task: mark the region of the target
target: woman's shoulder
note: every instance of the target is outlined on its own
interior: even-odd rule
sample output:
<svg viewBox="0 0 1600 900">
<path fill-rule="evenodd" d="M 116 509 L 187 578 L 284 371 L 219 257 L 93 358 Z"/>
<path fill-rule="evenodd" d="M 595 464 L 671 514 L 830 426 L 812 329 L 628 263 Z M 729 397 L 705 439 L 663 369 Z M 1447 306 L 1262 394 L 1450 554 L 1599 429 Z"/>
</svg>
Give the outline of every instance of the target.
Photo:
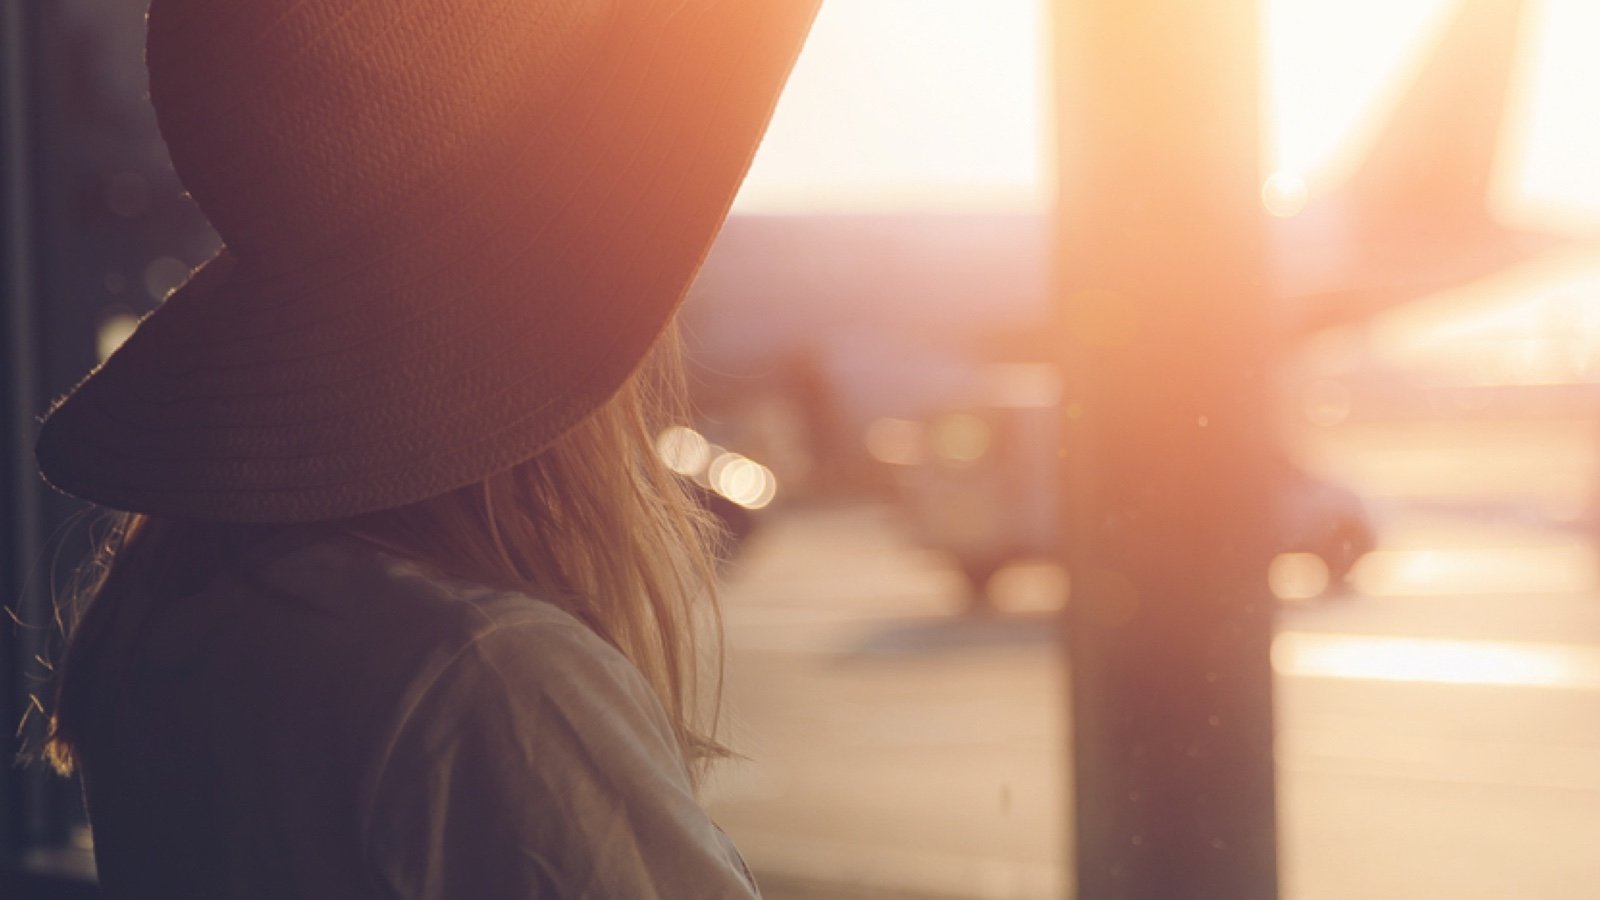
<svg viewBox="0 0 1600 900">
<path fill-rule="evenodd" d="M 268 599 L 333 618 L 383 629 L 385 625 L 414 626 L 440 638 L 471 639 L 510 624 L 545 623 L 562 627 L 582 626 L 581 622 L 554 602 L 519 591 L 480 583 L 445 574 L 414 560 L 339 532 L 312 532 L 264 544 L 245 556 L 237 572 L 242 582 L 259 588 Z"/>
<path fill-rule="evenodd" d="M 629 667 L 623 655 L 576 617 L 553 602 L 521 592 L 443 575 L 424 565 L 348 537 L 334 535 L 262 548 L 242 561 L 226 589 L 226 600 L 244 617 L 238 629 L 254 632 L 244 643 L 268 660 L 292 660 L 341 680 L 360 701 L 384 708 L 398 699 L 401 711 L 416 704 L 422 695 L 444 682 L 492 668 L 506 672 L 525 688 L 534 688 L 562 670 L 619 671 Z M 643 684 L 626 671 L 620 677 L 633 689 Z"/>
</svg>

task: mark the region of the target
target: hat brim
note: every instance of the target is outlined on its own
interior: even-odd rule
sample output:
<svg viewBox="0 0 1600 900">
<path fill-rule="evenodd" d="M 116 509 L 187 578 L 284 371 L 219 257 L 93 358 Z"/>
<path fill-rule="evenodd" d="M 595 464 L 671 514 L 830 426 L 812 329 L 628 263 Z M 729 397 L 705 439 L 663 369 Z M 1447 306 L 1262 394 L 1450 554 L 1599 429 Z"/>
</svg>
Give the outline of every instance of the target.
<svg viewBox="0 0 1600 900">
<path fill-rule="evenodd" d="M 291 269 L 223 253 L 205 265 L 46 417 L 35 449 L 45 478 L 64 492 L 116 509 L 210 521 L 295 522 L 334 519 L 400 506 L 484 479 L 539 453 L 612 396 L 638 366 L 684 296 L 731 205 L 820 0 L 671 0 L 628 4 L 606 59 L 580 81 L 557 112 L 511 125 L 505 169 L 441 186 L 359 254 L 333 253 Z"/>
</svg>

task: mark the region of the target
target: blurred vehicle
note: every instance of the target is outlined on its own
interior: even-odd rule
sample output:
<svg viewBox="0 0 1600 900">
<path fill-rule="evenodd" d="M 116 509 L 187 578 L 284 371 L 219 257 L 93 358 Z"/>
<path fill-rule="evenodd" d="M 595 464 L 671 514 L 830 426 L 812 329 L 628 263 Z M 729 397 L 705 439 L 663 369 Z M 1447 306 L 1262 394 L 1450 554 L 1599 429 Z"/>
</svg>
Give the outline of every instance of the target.
<svg viewBox="0 0 1600 900">
<path fill-rule="evenodd" d="M 873 423 L 864 434 L 868 453 L 895 472 L 896 501 L 916 542 L 947 555 L 968 581 L 968 610 L 985 611 L 993 606 L 988 588 L 993 575 L 1012 563 L 1060 556 L 1060 388 L 1053 368 L 1040 364 L 983 367 L 973 395 L 920 419 L 884 418 Z M 1344 589 L 1356 563 L 1377 544 L 1367 507 L 1354 491 L 1310 475 L 1277 451 L 1270 454 L 1274 485 L 1269 537 L 1273 554 L 1311 554 L 1320 559 L 1327 572 L 1323 596 L 1349 596 Z"/>
<path fill-rule="evenodd" d="M 1327 576 L 1321 596 L 1332 598 L 1350 598 L 1350 576 L 1357 563 L 1377 546 L 1376 535 L 1366 505 L 1357 493 L 1346 487 L 1318 478 L 1286 463 L 1284 478 L 1277 493 L 1276 516 L 1273 533 L 1273 551 L 1278 554 L 1303 553 L 1317 556 L 1326 568 Z"/>
<path fill-rule="evenodd" d="M 913 538 L 923 546 L 943 552 L 953 560 L 969 583 L 969 607 L 982 610 L 990 605 L 987 587 L 993 575 L 1012 561 L 1055 556 L 1059 481 L 1059 382 L 1053 369 L 1045 365 L 987 366 L 968 401 L 922 419 L 883 418 L 870 425 L 865 436 L 869 454 L 894 470 L 897 500 Z"/>
</svg>

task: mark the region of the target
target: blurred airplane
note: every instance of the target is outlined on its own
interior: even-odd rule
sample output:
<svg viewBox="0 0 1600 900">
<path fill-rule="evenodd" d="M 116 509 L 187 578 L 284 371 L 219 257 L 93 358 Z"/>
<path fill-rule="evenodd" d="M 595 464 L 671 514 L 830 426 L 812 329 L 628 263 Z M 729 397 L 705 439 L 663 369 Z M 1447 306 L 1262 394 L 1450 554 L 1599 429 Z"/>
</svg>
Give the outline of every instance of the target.
<svg viewBox="0 0 1600 900">
<path fill-rule="evenodd" d="M 775 361 L 808 357 L 830 371 L 843 409 L 859 425 L 879 415 L 907 414 L 912 406 L 951 389 L 936 371 L 941 360 L 1032 361 L 1053 358 L 1055 337 L 1039 326 L 1048 320 L 1051 301 L 1051 217 L 1041 214 L 885 215 L 735 215 L 710 256 L 685 309 L 692 353 L 711 374 L 731 373 L 747 381 L 769 375 Z M 1525 0 L 1465 0 L 1345 183 L 1290 214 L 1264 217 L 1277 322 L 1286 343 L 1330 327 L 1361 322 L 1392 306 L 1476 279 L 1555 246 L 1556 237 L 1504 227 L 1489 212 L 1488 192 L 1507 106 Z"/>
<path fill-rule="evenodd" d="M 992 392 L 996 369 L 1057 359 L 1059 336 L 1051 332 L 1053 222 L 1044 214 L 739 216 L 729 220 L 692 293 L 684 315 L 703 405 L 726 423 L 739 421 L 739 407 L 753 397 L 786 398 L 801 424 L 787 430 L 809 441 L 810 477 L 785 477 L 788 483 L 844 493 L 872 487 L 871 471 L 893 469 L 888 478 L 923 543 L 948 552 L 973 582 L 975 606 L 983 603 L 982 581 L 1008 559 L 1049 551 L 1054 514 L 1038 498 L 1053 497 L 1054 444 L 1038 436 L 1049 429 Z M 1396 306 L 1485 276 L 1555 247 L 1557 237 L 1507 228 L 1490 213 L 1489 190 L 1507 112 L 1524 0 L 1464 0 L 1342 185 L 1317 197 L 1274 197 L 1270 181 L 1262 192 L 1267 267 L 1279 347 L 1285 351 L 1323 330 L 1360 323 Z M 1313 552 L 1327 563 L 1334 590 L 1375 540 L 1360 497 L 1303 473 L 1283 458 L 1277 534 L 1280 552 Z M 949 421 L 980 423 L 996 442 L 989 458 L 941 466 L 937 440 L 892 451 L 922 461 L 874 467 L 867 446 L 874 423 L 906 422 L 933 436 Z M 1006 442 L 1012 431 L 1034 435 L 1029 440 Z"/>
</svg>

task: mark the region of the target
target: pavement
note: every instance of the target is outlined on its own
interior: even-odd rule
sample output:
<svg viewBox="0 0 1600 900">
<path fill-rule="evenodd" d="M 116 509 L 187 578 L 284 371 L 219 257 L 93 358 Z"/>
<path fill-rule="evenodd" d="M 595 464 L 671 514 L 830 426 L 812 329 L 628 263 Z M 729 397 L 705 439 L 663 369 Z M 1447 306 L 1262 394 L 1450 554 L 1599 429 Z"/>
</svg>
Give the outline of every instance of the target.
<svg viewBox="0 0 1600 900">
<path fill-rule="evenodd" d="M 1426 497 L 1405 495 L 1405 478 L 1394 478 L 1390 489 L 1367 492 L 1380 522 L 1381 548 L 1356 571 L 1355 591 L 1342 599 L 1285 603 L 1274 648 L 1277 681 L 1281 896 L 1291 900 L 1554 899 L 1600 897 L 1600 572 L 1587 534 L 1544 515 L 1507 515 L 1506 501 L 1548 512 L 1553 497 L 1499 493 L 1490 516 L 1438 508 L 1439 484 L 1430 484 Z M 706 789 L 711 812 L 741 847 L 770 898 L 1058 898 L 1070 896 L 1067 691 L 1046 572 L 1020 574 L 1005 601 L 1015 610 L 988 620 L 961 616 L 962 584 L 944 558 L 910 544 L 889 506 L 860 504 L 785 510 L 769 519 L 728 574 L 724 597 L 728 643 L 726 737 L 749 758 L 723 766 Z M 1578 489 L 1538 470 L 1556 501 Z M 1464 477 L 1480 478 L 1488 462 L 1458 460 Z"/>
<path fill-rule="evenodd" d="M 771 897 L 1060 897 L 1062 888 L 1064 685 L 1048 619 L 1037 615 L 975 623 L 958 615 L 963 585 L 942 559 L 899 540 L 884 508 L 856 507 L 791 513 L 752 539 L 724 594 L 728 648 L 726 733 L 749 761 L 725 765 L 707 790 L 713 815 L 737 841 Z"/>
</svg>

